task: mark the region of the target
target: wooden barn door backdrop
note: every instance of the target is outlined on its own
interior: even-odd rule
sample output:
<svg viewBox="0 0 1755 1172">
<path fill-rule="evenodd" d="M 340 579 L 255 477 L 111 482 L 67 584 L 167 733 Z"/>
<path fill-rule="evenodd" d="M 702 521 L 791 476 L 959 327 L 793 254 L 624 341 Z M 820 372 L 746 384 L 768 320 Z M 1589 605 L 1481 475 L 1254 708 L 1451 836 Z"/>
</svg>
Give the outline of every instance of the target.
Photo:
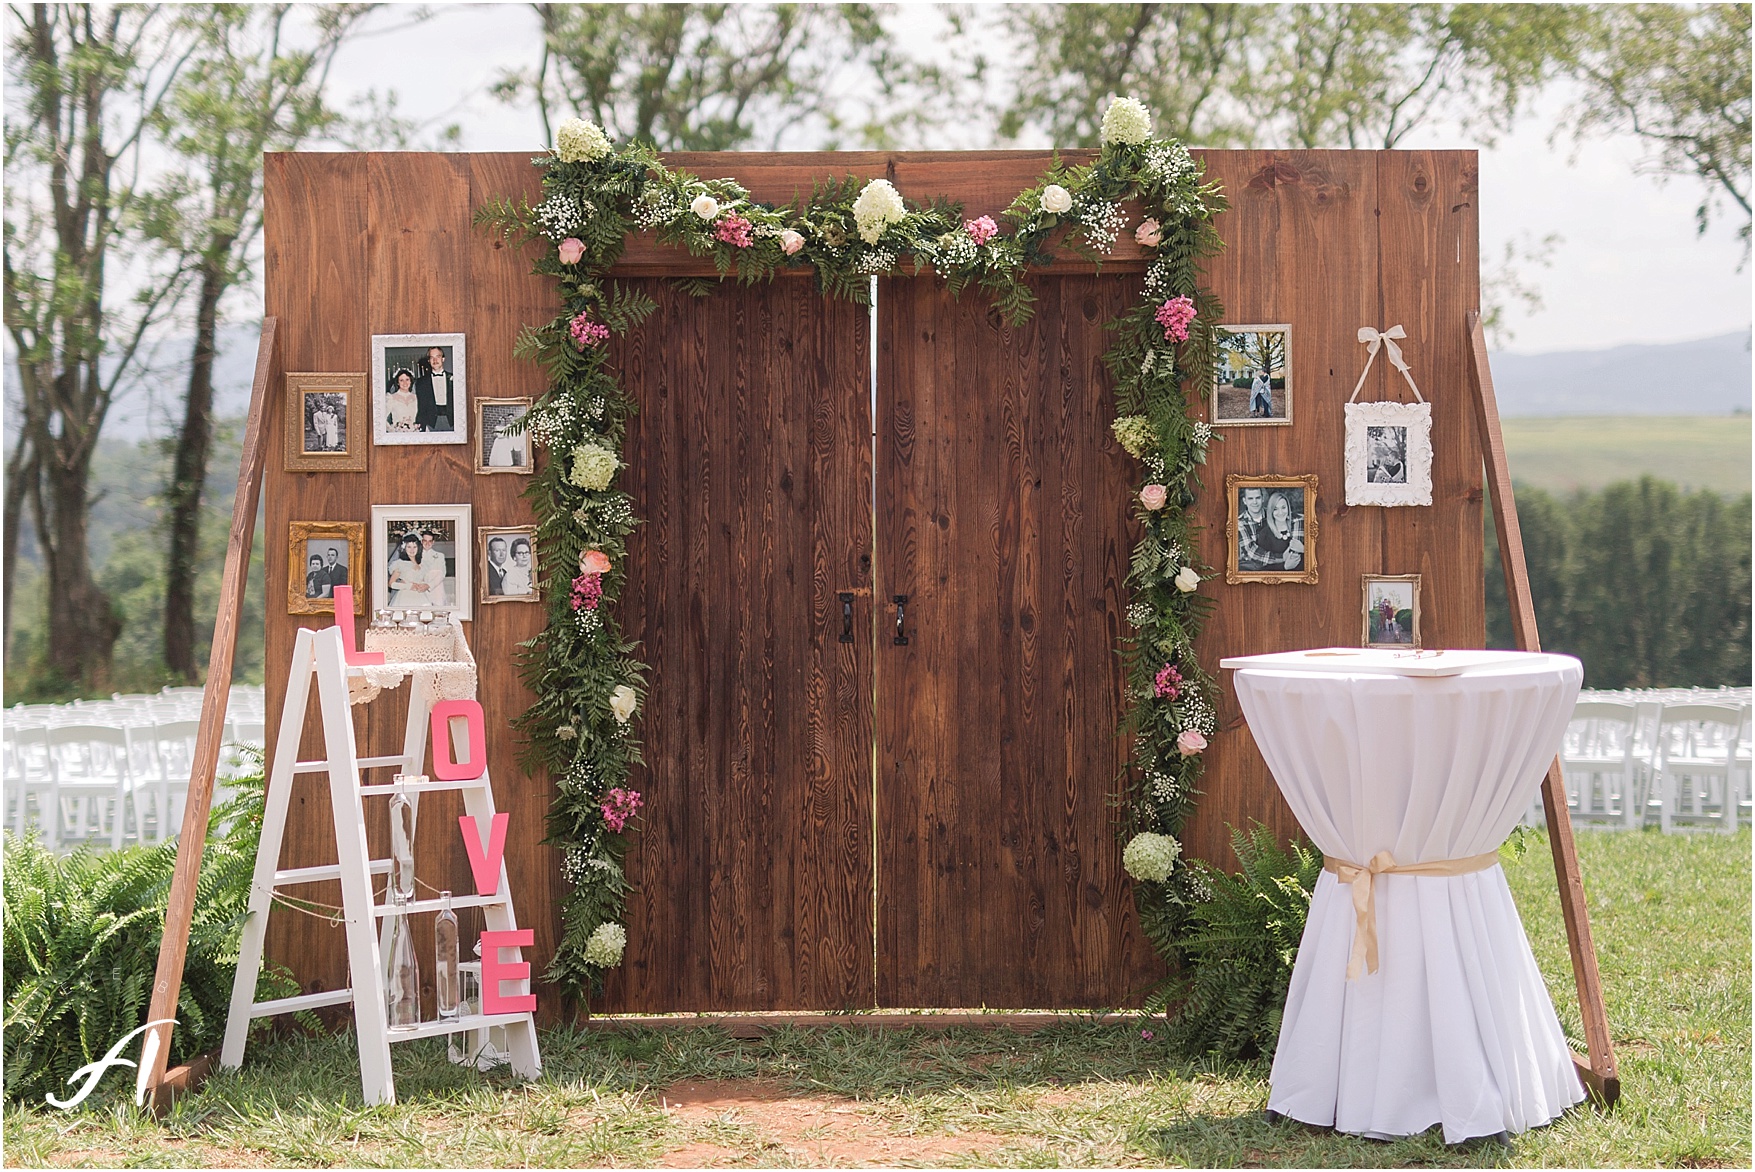
<svg viewBox="0 0 1755 1172">
<path fill-rule="evenodd" d="M 1036 316 L 1006 327 L 974 291 L 954 300 L 931 277 L 883 279 L 876 314 L 823 296 L 802 277 L 692 299 L 661 278 L 701 273 L 701 262 L 635 238 L 617 272 L 650 292 L 660 308 L 616 353 L 624 384 L 638 404 L 624 476 L 645 524 L 634 536 L 624 622 L 652 669 L 641 819 L 630 854 L 629 950 L 593 1009 L 619 1011 L 836 1009 L 875 1006 L 1101 1007 L 1136 999 L 1162 969 L 1137 927 L 1114 829 L 1113 782 L 1127 747 L 1116 739 L 1132 475 L 1112 435 L 1103 324 L 1136 299 L 1141 268 L 1126 233 L 1108 264 L 1062 263 L 1036 274 Z M 1293 324 L 1294 426 L 1220 429 L 1199 503 L 1205 561 L 1223 564 L 1226 473 L 1318 474 L 1319 585 L 1203 585 L 1219 604 L 1199 649 L 1203 658 L 1359 641 L 1361 574 L 1423 574 L 1422 631 L 1428 646 L 1483 645 L 1481 458 L 1469 401 L 1466 315 L 1479 304 L 1473 152 L 1211 152 L 1203 157 L 1232 200 L 1208 282 L 1234 322 Z M 471 394 L 492 398 L 541 393 L 541 370 L 511 357 L 519 327 L 554 313 L 547 282 L 528 276 L 528 258 L 470 227 L 473 209 L 495 197 L 538 194 L 528 155 L 270 155 L 267 171 L 267 313 L 280 318 L 282 371 L 363 371 L 373 333 L 465 332 Z M 374 448 L 368 472 L 267 474 L 269 598 L 283 592 L 290 521 L 367 521 L 372 503 L 472 503 L 477 527 L 528 522 L 518 476 L 472 476 L 467 447 Z M 1434 411 L 1434 505 L 1428 509 L 1349 509 L 1343 504 L 1342 409 L 1364 357 L 1357 327 L 1397 325 Z M 953 154 L 675 155 L 670 163 L 702 175 L 734 174 L 760 198 L 783 203 L 818 178 L 886 176 L 911 198 L 943 193 L 993 215 L 1048 165 L 1045 152 Z M 1295 833 L 1226 682 L 1199 809 L 1185 833 L 1191 855 L 1227 861 L 1227 827 L 1259 818 L 1286 836 Z M 506 861 L 542 965 L 554 944 L 561 881 L 556 853 L 541 843 L 550 783 L 519 772 L 510 733 L 489 745 L 496 786 L 513 820 Z M 539 607 L 481 606 L 469 628 L 490 721 L 501 726 L 530 702 L 512 666 L 518 643 L 538 629 Z M 318 917 L 275 916 L 268 951 L 313 992 L 346 980 L 340 935 Z M 283 867 L 333 862 L 327 796 L 315 783 L 295 794 Z M 440 860 L 422 882 L 467 890 L 470 876 L 442 793 L 422 809 L 420 858 Z M 283 679 L 299 618 L 269 609 L 267 678 Z M 363 751 L 388 752 L 401 718 L 384 702 L 359 717 Z M 1398 397 L 1381 362 L 1366 397 Z M 267 450 L 281 451 L 281 413 L 272 413 Z"/>
</svg>

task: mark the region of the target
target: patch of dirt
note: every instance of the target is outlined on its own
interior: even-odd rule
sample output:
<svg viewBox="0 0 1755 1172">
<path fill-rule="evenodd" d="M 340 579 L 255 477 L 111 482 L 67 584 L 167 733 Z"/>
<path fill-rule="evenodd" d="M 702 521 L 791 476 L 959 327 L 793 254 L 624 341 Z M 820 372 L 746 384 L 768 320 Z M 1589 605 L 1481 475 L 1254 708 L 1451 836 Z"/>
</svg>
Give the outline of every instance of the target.
<svg viewBox="0 0 1755 1172">
<path fill-rule="evenodd" d="M 852 1099 L 829 1095 L 800 1095 L 774 1082 L 731 1080 L 684 1080 L 657 1094 L 663 1106 L 680 1128 L 682 1142 L 666 1151 L 659 1164 L 666 1167 L 714 1167 L 742 1163 L 761 1152 L 766 1162 L 782 1154 L 795 1160 L 820 1164 L 889 1165 L 926 1162 L 995 1149 L 1010 1142 L 1007 1136 L 967 1130 L 954 1134 L 916 1135 L 894 1131 L 884 1119 Z M 731 1122 L 757 1137 L 750 1143 L 733 1148 L 724 1142 L 702 1142 L 689 1134 L 694 1128 Z"/>
</svg>

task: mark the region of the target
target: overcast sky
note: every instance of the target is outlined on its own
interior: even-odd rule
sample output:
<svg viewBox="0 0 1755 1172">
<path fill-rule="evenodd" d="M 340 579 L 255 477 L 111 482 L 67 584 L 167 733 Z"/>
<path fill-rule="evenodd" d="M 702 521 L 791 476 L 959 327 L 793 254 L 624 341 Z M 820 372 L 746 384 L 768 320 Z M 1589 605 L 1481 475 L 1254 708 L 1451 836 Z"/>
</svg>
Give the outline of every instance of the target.
<svg viewBox="0 0 1755 1172">
<path fill-rule="evenodd" d="M 1743 253 L 1733 213 L 1697 236 L 1693 216 L 1701 188 L 1691 179 L 1658 180 L 1635 172 L 1644 148 L 1631 139 L 1595 140 L 1576 152 L 1567 141 L 1550 144 L 1550 134 L 1566 103 L 1564 94 L 1549 94 L 1514 131 L 1489 148 L 1444 130 L 1413 135 L 1406 146 L 1432 148 L 1481 147 L 1482 267 L 1492 268 L 1508 240 L 1536 240 L 1559 233 L 1550 268 L 1527 267 L 1525 275 L 1539 285 L 1545 306 L 1533 314 L 1514 304 L 1508 318 L 1515 337 L 1508 349 L 1523 352 L 1605 348 L 1635 342 L 1678 342 L 1748 328 L 1751 318 L 1751 273 L 1738 267 Z M 410 9 L 386 8 L 368 19 L 380 32 L 344 49 L 331 76 L 338 102 L 370 89 L 397 91 L 402 113 L 436 127 L 454 122 L 462 128 L 461 150 L 526 150 L 541 146 L 541 127 L 533 106 L 511 107 L 486 96 L 486 88 L 507 68 L 533 66 L 539 45 L 535 16 L 525 4 L 433 6 L 433 19 L 410 26 Z M 911 25 L 926 29 L 934 17 L 922 10 L 907 17 Z"/>
</svg>

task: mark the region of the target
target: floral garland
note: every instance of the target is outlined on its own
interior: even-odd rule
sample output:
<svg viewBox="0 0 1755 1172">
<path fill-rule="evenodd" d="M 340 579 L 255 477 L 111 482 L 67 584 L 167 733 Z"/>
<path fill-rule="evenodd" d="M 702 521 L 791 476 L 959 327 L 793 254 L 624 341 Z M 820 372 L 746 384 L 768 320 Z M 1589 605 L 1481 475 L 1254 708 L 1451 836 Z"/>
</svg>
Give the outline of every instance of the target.
<svg viewBox="0 0 1755 1172">
<path fill-rule="evenodd" d="M 642 704 L 645 670 L 614 618 L 634 516 L 630 496 L 615 486 L 631 403 L 607 365 L 607 340 L 634 329 L 656 306 L 644 294 L 607 280 L 629 233 L 645 229 L 747 283 L 808 266 L 825 294 L 865 303 L 871 275 L 932 269 L 956 293 L 977 285 L 1012 325 L 1028 320 L 1034 297 L 1024 278 L 1030 266 L 1051 265 L 1050 236 L 1095 261 L 1109 252 L 1129 221 L 1120 204 L 1138 198 L 1147 213 L 1133 234 L 1150 259 L 1141 302 L 1110 324 L 1118 336 L 1104 359 L 1115 383 L 1117 441 L 1144 467 L 1134 512 L 1144 532 L 1132 555 L 1125 646 L 1130 702 L 1123 727 L 1135 746 L 1123 778 L 1125 855 L 1144 929 L 1164 956 L 1173 957 L 1186 909 L 1198 896 L 1176 838 L 1197 794 L 1202 752 L 1214 730 L 1213 685 L 1192 648 L 1212 601 L 1196 592 L 1202 578 L 1189 511 L 1212 430 L 1189 417 L 1183 384 L 1210 371 L 1219 304 L 1198 285 L 1199 263 L 1222 247 L 1212 224 L 1225 199 L 1181 143 L 1151 138 L 1149 113 L 1125 97 L 1107 109 L 1098 158 L 1087 166 L 1054 165 L 1002 213 L 1009 234 L 989 215 L 965 220 L 962 207 L 941 197 L 912 204 L 887 180 L 829 182 L 791 206 L 765 205 L 733 179 L 706 179 L 666 168 L 647 145 L 615 146 L 598 126 L 573 118 L 560 125 L 554 150 L 532 161 L 543 173 L 541 203 L 495 201 L 475 217 L 516 244 L 544 241 L 532 272 L 556 279 L 562 310 L 553 320 L 523 332 L 516 353 L 545 365 L 550 385 L 525 418 L 531 435 L 550 455 L 528 487 L 548 565 L 549 626 L 526 644 L 521 669 L 537 700 L 515 723 L 525 737 L 524 764 L 556 781 L 549 840 L 563 850 L 563 931 L 547 977 L 580 994 L 597 985 L 624 952 L 627 830 L 643 799 L 624 783 L 641 756 L 632 723 Z M 705 296 L 720 282 L 696 277 L 676 283 Z"/>
</svg>

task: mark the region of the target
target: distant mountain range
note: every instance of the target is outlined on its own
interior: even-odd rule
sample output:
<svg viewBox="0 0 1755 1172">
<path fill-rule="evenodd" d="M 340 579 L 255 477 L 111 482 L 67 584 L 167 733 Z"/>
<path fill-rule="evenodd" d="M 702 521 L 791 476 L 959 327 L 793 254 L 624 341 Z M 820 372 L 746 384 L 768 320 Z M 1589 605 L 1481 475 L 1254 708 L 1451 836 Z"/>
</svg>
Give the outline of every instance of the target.
<svg viewBox="0 0 1755 1172">
<path fill-rule="evenodd" d="M 1746 330 L 1691 342 L 1657 345 L 1632 344 L 1601 350 L 1529 354 L 1494 354 L 1490 360 L 1502 416 L 1629 415 L 1724 415 L 1751 410 L 1751 333 Z"/>
<path fill-rule="evenodd" d="M 1491 359 L 1501 413 L 1505 416 L 1628 415 L 1721 415 L 1751 411 L 1751 333 L 1746 330 L 1690 342 L 1658 345 L 1631 344 L 1610 349 L 1533 354 L 1497 353 Z M 142 389 L 133 390 L 114 406 L 105 427 L 105 438 L 131 441 L 172 433 L 186 376 L 182 370 L 166 370 L 150 396 Z M 241 417 L 247 410 L 258 337 L 255 325 L 237 324 L 221 329 L 215 365 L 216 413 L 221 417 Z M 176 347 L 167 344 L 162 353 L 176 353 Z"/>
</svg>

